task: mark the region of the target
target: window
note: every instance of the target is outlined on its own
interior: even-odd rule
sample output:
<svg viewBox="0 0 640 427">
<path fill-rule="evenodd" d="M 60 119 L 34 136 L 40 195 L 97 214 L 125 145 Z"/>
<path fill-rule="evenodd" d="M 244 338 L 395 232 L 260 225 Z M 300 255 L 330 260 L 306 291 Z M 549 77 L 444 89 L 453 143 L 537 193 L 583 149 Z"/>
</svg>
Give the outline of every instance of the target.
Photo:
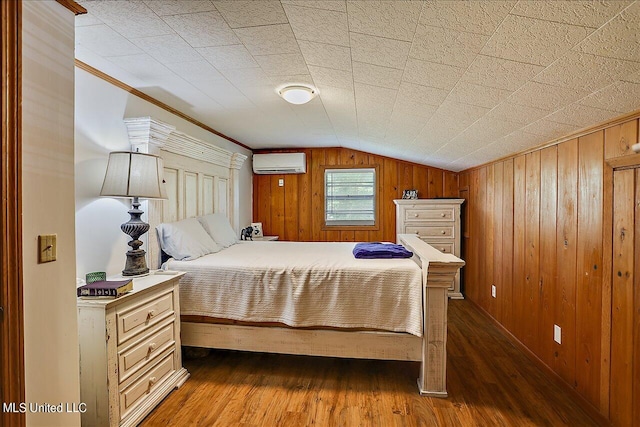
<svg viewBox="0 0 640 427">
<path fill-rule="evenodd" d="M 376 168 L 326 168 L 324 172 L 325 208 L 325 226 L 351 226 L 370 227 L 376 225 L 377 202 Z"/>
</svg>

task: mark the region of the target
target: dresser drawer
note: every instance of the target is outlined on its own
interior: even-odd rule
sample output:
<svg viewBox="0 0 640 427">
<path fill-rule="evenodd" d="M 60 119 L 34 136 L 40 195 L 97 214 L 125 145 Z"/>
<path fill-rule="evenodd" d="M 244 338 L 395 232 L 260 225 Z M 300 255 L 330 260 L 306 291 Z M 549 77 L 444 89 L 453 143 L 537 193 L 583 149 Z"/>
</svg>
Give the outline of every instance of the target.
<svg viewBox="0 0 640 427">
<path fill-rule="evenodd" d="M 174 314 L 173 299 L 173 292 L 169 292 L 156 297 L 141 301 L 140 303 L 129 305 L 124 305 L 116 310 L 117 330 L 117 340 L 118 346 L 135 335 L 156 324 L 163 319 Z"/>
<path fill-rule="evenodd" d="M 446 242 L 431 241 L 428 239 L 422 239 L 426 242 L 435 248 L 443 253 L 454 254 L 454 243 Z"/>
<path fill-rule="evenodd" d="M 413 234 L 417 235 L 422 238 L 426 238 L 433 237 L 450 238 L 454 237 L 454 226 L 420 226 L 416 225 L 414 226 L 406 225 L 406 234 Z"/>
<path fill-rule="evenodd" d="M 142 402 L 144 397 L 153 392 L 157 387 L 161 385 L 168 376 L 175 371 L 175 353 L 171 352 L 160 360 L 156 365 L 143 375 L 135 382 L 120 393 L 120 410 L 121 418 L 126 417 L 131 410 L 135 407 L 138 402 Z"/>
<path fill-rule="evenodd" d="M 175 345 L 175 321 L 161 327 L 158 331 L 143 339 L 138 343 L 118 353 L 118 368 L 119 382 L 121 383 L 137 371 L 141 369 L 155 357 L 167 349 Z"/>
<path fill-rule="evenodd" d="M 409 208 L 405 209 L 405 221 L 408 222 L 423 221 L 438 222 L 442 221 L 446 222 L 450 222 L 454 221 L 454 208 L 448 208 L 444 207 L 437 209 Z"/>
</svg>

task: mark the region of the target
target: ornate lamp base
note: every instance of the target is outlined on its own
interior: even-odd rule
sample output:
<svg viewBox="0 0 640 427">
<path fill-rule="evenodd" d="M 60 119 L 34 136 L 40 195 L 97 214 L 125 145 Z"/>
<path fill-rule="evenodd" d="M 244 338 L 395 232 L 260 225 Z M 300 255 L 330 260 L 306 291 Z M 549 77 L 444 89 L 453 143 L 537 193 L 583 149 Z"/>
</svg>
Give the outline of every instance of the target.
<svg viewBox="0 0 640 427">
<path fill-rule="evenodd" d="M 132 239 L 128 244 L 132 249 L 127 252 L 127 256 L 125 268 L 122 272 L 123 276 L 134 276 L 146 274 L 150 271 L 146 264 L 145 251 L 139 248 L 143 242 L 138 238 L 150 229 L 150 225 L 140 219 L 143 212 L 139 208 L 140 205 L 138 197 L 134 197 L 131 210 L 128 211 L 131 217 L 129 221 L 121 225 L 121 228 L 124 233 L 132 237 Z"/>
</svg>

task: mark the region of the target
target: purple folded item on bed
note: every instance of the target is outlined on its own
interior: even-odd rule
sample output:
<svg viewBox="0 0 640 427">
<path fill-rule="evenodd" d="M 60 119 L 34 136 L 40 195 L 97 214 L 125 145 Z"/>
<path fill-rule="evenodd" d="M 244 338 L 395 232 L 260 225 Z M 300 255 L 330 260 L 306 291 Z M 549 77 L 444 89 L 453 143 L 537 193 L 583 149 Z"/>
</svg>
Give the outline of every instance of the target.
<svg viewBox="0 0 640 427">
<path fill-rule="evenodd" d="M 357 243 L 354 248 L 353 251 L 355 258 L 364 259 L 391 258 L 409 258 L 413 256 L 413 252 L 398 244 L 375 242 L 370 243 Z"/>
</svg>

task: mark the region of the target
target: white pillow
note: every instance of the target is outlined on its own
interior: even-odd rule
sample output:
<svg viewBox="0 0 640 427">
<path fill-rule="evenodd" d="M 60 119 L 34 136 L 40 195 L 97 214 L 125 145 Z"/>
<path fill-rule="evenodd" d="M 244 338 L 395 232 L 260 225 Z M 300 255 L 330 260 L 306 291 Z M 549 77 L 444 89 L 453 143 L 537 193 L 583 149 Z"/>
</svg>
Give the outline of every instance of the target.
<svg viewBox="0 0 640 427">
<path fill-rule="evenodd" d="M 215 213 L 199 217 L 198 219 L 204 228 L 218 245 L 226 248 L 238 242 L 235 232 L 231 226 L 226 215 L 219 213 Z"/>
<path fill-rule="evenodd" d="M 156 227 L 158 234 L 162 250 L 167 254 L 177 260 L 192 260 L 208 254 L 217 252 L 222 249 L 206 232 L 202 226 L 196 218 L 191 218 L 172 223 L 163 223 Z"/>
</svg>

